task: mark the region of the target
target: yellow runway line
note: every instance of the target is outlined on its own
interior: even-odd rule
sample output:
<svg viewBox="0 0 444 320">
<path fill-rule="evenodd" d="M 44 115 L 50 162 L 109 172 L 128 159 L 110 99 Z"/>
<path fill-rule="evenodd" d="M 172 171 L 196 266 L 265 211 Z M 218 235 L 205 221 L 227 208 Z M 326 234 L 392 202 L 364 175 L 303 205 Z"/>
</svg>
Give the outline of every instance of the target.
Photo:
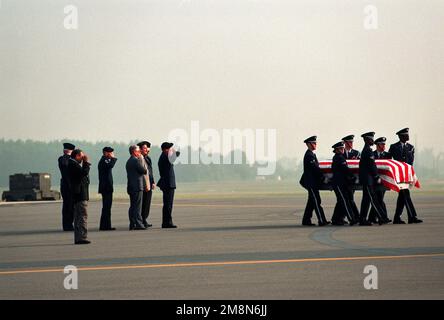
<svg viewBox="0 0 444 320">
<path fill-rule="evenodd" d="M 225 208 L 295 208 L 295 206 L 285 205 L 257 205 L 253 204 L 237 205 L 232 205 L 226 204 L 228 205 L 220 204 L 174 204 L 174 207 L 204 207 Z M 127 205 L 130 203 L 116 202 L 112 204 Z M 156 206 L 160 207 L 164 205 L 157 203 L 156 204 L 152 204 L 152 206 Z"/>
<path fill-rule="evenodd" d="M 139 269 L 162 268 L 194 267 L 228 266 L 239 265 L 252 265 L 267 264 L 290 263 L 324 262 L 349 261 L 372 260 L 389 260 L 415 258 L 438 257 L 443 257 L 444 253 L 437 253 L 433 254 L 402 255 L 396 256 L 371 256 L 349 257 L 327 258 L 312 258 L 294 259 L 272 260 L 255 260 L 216 262 L 202 262 L 184 263 L 162 264 L 123 265 L 86 267 L 79 267 L 77 271 L 97 271 L 118 270 Z M 43 273 L 48 273 L 63 272 L 64 268 L 54 268 L 52 269 L 38 269 L 18 270 L 0 271 L 0 275 L 13 275 L 20 274 Z"/>
</svg>

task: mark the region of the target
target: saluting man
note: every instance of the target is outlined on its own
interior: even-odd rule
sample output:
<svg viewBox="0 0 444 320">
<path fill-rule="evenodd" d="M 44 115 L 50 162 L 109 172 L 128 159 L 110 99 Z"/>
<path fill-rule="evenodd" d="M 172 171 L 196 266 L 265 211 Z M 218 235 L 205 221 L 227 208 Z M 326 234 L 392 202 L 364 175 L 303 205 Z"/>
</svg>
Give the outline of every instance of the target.
<svg viewBox="0 0 444 320">
<path fill-rule="evenodd" d="M 75 149 L 72 153 L 68 168 L 73 199 L 74 205 L 74 238 L 75 244 L 89 244 L 90 242 L 87 238 L 88 229 L 87 228 L 87 217 L 88 219 L 87 209 L 89 197 L 89 183 L 90 185 L 89 173 L 91 164 L 89 161 L 89 157 L 79 149 Z"/>
<path fill-rule="evenodd" d="M 385 152 L 386 142 L 386 137 L 380 137 L 374 141 L 376 146 L 376 150 L 374 151 L 373 152 L 376 160 L 377 159 L 391 159 L 392 157 L 389 152 Z M 384 186 L 382 185 L 378 185 L 375 189 L 375 193 L 378 200 L 386 214 L 387 216 L 387 209 L 384 200 L 385 193 L 386 191 Z M 371 208 L 369 216 L 369 221 L 373 223 L 377 223 L 377 216 L 376 211 L 372 208 Z M 388 221 L 391 222 L 391 220 Z"/>
<path fill-rule="evenodd" d="M 349 135 L 343 138 L 341 139 L 343 140 L 345 149 L 344 156 L 347 160 L 353 160 L 360 159 L 360 152 L 357 150 L 353 149 L 354 137 L 354 135 Z"/>
<path fill-rule="evenodd" d="M 174 162 L 181 153 L 173 148 L 173 143 L 165 142 L 161 144 L 162 153 L 159 158 L 158 163 L 160 178 L 157 184 L 161 190 L 163 194 L 162 222 L 162 228 L 177 228 L 177 226 L 173 224 L 172 217 L 173 204 L 174 200 L 174 195 L 176 187 L 176 184 L 174 168 Z"/>
<path fill-rule="evenodd" d="M 318 221 L 318 226 L 323 226 L 330 224 L 325 217 L 324 211 L 321 205 L 321 200 L 319 190 L 323 177 L 316 155 L 314 152 L 317 147 L 317 138 L 315 135 L 304 140 L 304 142 L 307 146 L 307 150 L 304 156 L 303 167 L 304 165 L 304 171 L 299 183 L 308 191 L 308 199 L 303 218 L 302 225 L 309 226 L 315 226 L 311 221 L 313 210 L 315 211 Z"/>
<path fill-rule="evenodd" d="M 62 209 L 62 226 L 64 231 L 74 231 L 73 223 L 74 217 L 74 207 L 70 185 L 68 165 L 71 158 L 71 154 L 75 147 L 72 143 L 63 143 L 63 155 L 58 158 L 58 164 L 60 171 L 61 175 L 60 188 L 61 193 L 63 202 Z"/>
<path fill-rule="evenodd" d="M 358 213 L 354 211 L 353 206 L 356 207 L 354 200 L 350 197 L 350 193 L 348 190 L 350 184 L 354 183 L 355 177 L 349 168 L 346 160 L 344 156 L 345 148 L 343 142 L 339 142 L 332 146 L 334 154 L 332 164 L 332 169 L 333 175 L 332 184 L 337 200 L 332 219 L 332 225 L 344 225 L 344 217 L 347 217 L 351 225 L 357 224 L 359 217 Z"/>
<path fill-rule="evenodd" d="M 375 211 L 380 225 L 389 221 L 385 214 L 385 213 L 375 194 L 375 186 L 381 183 L 381 179 L 378 174 L 375 162 L 375 157 L 371 148 L 374 143 L 374 132 L 370 132 L 360 135 L 364 138 L 365 145 L 361 153 L 361 157 L 359 165 L 359 179 L 363 189 L 363 194 L 360 213 L 360 225 L 367 226 L 373 224 L 367 220 L 367 216 L 370 205 Z"/>
<path fill-rule="evenodd" d="M 414 159 L 414 146 L 408 143 L 409 139 L 409 128 L 404 128 L 396 133 L 399 138 L 398 142 L 390 146 L 389 152 L 392 156 L 394 160 L 404 162 L 408 164 L 413 165 Z M 419 223 L 424 222 L 417 218 L 417 214 L 415 208 L 411 199 L 409 189 L 402 189 L 398 194 L 397 204 L 393 224 L 405 224 L 405 222 L 401 220 L 401 215 L 405 206 L 407 210 L 408 218 L 408 223 Z"/>
<path fill-rule="evenodd" d="M 102 209 L 100 223 L 100 231 L 112 231 L 116 229 L 112 227 L 111 218 L 111 212 L 113 197 L 113 179 L 112 170 L 117 160 L 114 156 L 114 149 L 110 147 L 105 147 L 102 149 L 103 155 L 98 164 L 99 180 L 99 187 L 98 191 L 102 196 Z"/>
</svg>

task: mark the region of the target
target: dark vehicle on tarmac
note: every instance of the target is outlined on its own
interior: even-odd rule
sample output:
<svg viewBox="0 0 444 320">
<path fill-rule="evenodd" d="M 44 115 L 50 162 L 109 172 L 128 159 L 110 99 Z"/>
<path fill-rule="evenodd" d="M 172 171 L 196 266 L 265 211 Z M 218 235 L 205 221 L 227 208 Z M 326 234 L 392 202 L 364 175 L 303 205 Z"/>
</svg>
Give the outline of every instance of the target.
<svg viewBox="0 0 444 320">
<path fill-rule="evenodd" d="M 2 201 L 30 201 L 53 200 L 59 200 L 61 197 L 60 192 L 51 190 L 51 176 L 47 173 L 18 173 L 9 176 L 9 191 L 4 191 L 2 195 Z"/>
</svg>

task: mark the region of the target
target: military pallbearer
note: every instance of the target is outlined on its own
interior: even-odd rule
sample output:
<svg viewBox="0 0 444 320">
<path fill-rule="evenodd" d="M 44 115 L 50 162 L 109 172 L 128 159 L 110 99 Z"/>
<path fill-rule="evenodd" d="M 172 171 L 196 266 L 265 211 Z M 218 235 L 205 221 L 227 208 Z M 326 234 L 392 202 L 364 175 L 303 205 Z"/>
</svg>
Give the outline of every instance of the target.
<svg viewBox="0 0 444 320">
<path fill-rule="evenodd" d="M 381 184 L 381 179 L 378 174 L 377 168 L 375 162 L 375 157 L 371 147 L 374 143 L 374 132 L 369 132 L 361 135 L 364 140 L 365 145 L 361 153 L 361 158 L 359 164 L 359 179 L 363 189 L 363 194 L 360 213 L 360 225 L 372 225 L 372 223 L 367 220 L 368 211 L 370 206 L 374 209 L 380 225 L 389 221 L 383 208 L 376 196 L 375 191 L 376 184 Z"/>
<path fill-rule="evenodd" d="M 321 205 L 321 200 L 319 190 L 323 179 L 323 175 L 319 166 L 318 160 L 314 152 L 317 147 L 317 138 L 315 135 L 304 140 L 304 142 L 307 146 L 307 150 L 304 156 L 303 164 L 304 170 L 303 174 L 300 180 L 300 184 L 308 191 L 308 198 L 303 217 L 302 224 L 306 226 L 314 226 L 311 220 L 314 209 L 317 217 L 319 226 L 324 226 L 330 223 L 326 219 L 323 209 Z"/>
<path fill-rule="evenodd" d="M 346 159 L 344 156 L 345 148 L 343 142 L 339 142 L 332 146 L 335 154 L 332 163 L 332 169 L 333 175 L 332 184 L 337 200 L 332 219 L 332 225 L 344 225 L 344 218 L 346 216 L 352 226 L 357 223 L 359 219 L 359 213 L 352 196 L 351 187 L 355 180 L 353 173 L 349 169 Z"/>
<path fill-rule="evenodd" d="M 392 156 L 394 160 L 404 162 L 408 164 L 413 165 L 414 159 L 414 146 L 408 143 L 409 139 L 409 128 L 404 128 L 396 133 L 399 138 L 398 142 L 390 146 L 389 152 Z M 411 199 L 410 193 L 409 189 L 403 189 L 399 192 L 398 196 L 394 219 L 393 224 L 404 224 L 405 222 L 401 220 L 401 215 L 405 205 L 407 211 L 408 219 L 408 223 L 420 223 L 423 221 L 419 219 L 418 220 L 416 210 Z"/>
</svg>

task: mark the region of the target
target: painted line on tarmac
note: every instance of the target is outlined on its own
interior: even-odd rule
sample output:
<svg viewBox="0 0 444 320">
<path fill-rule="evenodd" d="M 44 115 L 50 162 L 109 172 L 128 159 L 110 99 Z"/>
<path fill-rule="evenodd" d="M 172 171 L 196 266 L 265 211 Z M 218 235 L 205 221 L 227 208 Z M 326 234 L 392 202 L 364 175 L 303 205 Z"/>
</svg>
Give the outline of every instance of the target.
<svg viewBox="0 0 444 320">
<path fill-rule="evenodd" d="M 174 207 L 204 207 L 225 208 L 292 208 L 292 209 L 296 208 L 296 206 L 284 205 L 268 205 L 246 204 L 241 205 L 229 204 L 227 205 L 223 204 L 182 204 L 178 203 L 180 204 L 174 204 Z M 125 205 L 129 205 L 129 203 L 123 202 L 115 202 L 117 203 L 112 203 L 114 204 Z M 156 206 L 161 207 L 164 205 L 160 203 L 154 203 L 156 204 L 152 204 L 152 206 Z"/>
<path fill-rule="evenodd" d="M 389 260 L 402 259 L 417 258 L 440 257 L 444 257 L 444 253 L 435 253 L 433 254 L 401 255 L 393 256 L 367 256 L 347 257 L 325 258 L 306 258 L 298 259 L 264 260 L 229 261 L 211 262 L 184 263 L 162 264 L 125 265 L 86 267 L 78 267 L 77 271 L 102 271 L 117 270 L 140 269 L 163 268 L 195 267 L 227 266 L 246 265 L 272 264 L 291 263 L 329 262 L 342 262 L 368 260 Z M 52 269 L 38 269 L 18 270 L 0 271 L 0 275 L 14 275 L 21 274 L 44 273 L 50 273 L 63 272 L 64 268 L 54 268 Z"/>
</svg>

